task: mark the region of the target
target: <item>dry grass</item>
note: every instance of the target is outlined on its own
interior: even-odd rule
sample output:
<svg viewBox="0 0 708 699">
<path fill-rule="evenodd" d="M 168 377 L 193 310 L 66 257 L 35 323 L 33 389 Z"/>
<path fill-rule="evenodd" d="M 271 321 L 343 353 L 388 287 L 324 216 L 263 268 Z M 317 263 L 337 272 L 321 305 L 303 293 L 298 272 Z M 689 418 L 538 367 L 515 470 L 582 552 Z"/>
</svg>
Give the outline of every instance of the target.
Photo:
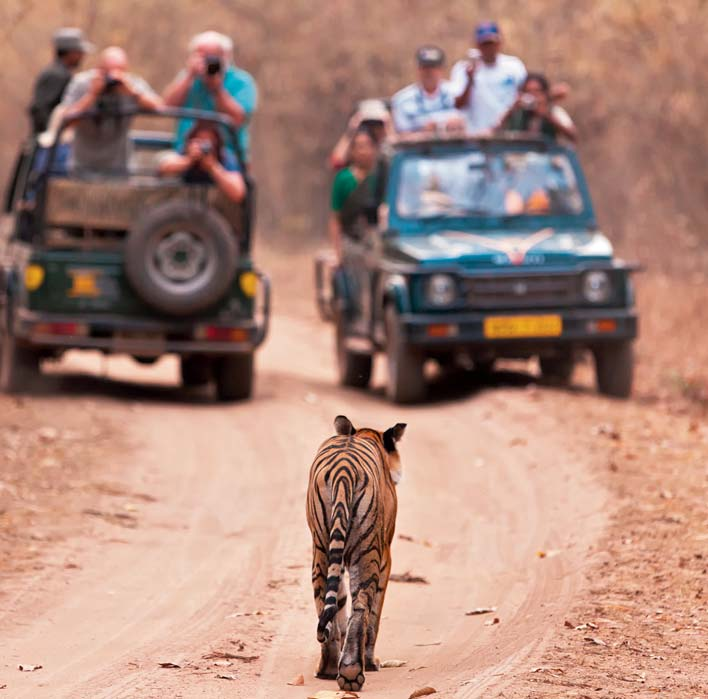
<svg viewBox="0 0 708 699">
<path fill-rule="evenodd" d="M 568 105 L 576 117 L 585 140 L 582 147 L 601 222 L 626 254 L 666 270 L 705 274 L 706 236 L 701 227 L 708 177 L 703 126 L 708 115 L 708 104 L 699 93 L 708 52 L 704 38 L 708 25 L 708 4 L 703 0 L 563 0 L 522 4 L 508 0 L 452 0 L 434 7 L 421 0 L 312 3 L 308 1 L 212 0 L 194 4 L 183 0 L 41 0 L 5 0 L 0 11 L 3 103 L 0 124 L 0 174 L 5 175 L 17 142 L 26 131 L 25 109 L 33 76 L 49 56 L 49 35 L 60 23 L 83 26 L 97 44 L 119 43 L 127 46 L 136 68 L 160 89 L 183 63 L 183 47 L 191 34 L 209 26 L 221 27 L 238 41 L 240 62 L 255 74 L 261 87 L 262 105 L 255 126 L 255 154 L 260 185 L 262 236 L 299 243 L 321 236 L 329 174 L 324 167 L 326 155 L 355 99 L 368 95 L 388 95 L 413 77 L 412 50 L 421 41 L 435 41 L 444 46 L 452 59 L 464 51 L 475 20 L 494 15 L 504 24 L 509 50 L 522 55 L 530 68 L 543 68 L 555 79 L 569 79 L 574 89 Z"/>
</svg>

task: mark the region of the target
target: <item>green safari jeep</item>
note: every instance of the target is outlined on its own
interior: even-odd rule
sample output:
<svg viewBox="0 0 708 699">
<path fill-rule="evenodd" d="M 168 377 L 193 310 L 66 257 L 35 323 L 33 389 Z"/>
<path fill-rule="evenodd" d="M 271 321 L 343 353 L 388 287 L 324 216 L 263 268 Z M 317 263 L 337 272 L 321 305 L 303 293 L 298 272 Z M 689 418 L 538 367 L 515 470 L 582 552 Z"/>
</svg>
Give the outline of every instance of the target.
<svg viewBox="0 0 708 699">
<path fill-rule="evenodd" d="M 240 157 L 247 184 L 246 202 L 236 205 L 209 183 L 189 184 L 177 178 L 157 175 L 160 155 L 173 148 L 174 119 L 188 119 L 215 122 L 238 157 L 236 130 L 229 119 L 213 113 L 171 108 L 156 115 L 124 112 L 106 117 L 91 111 L 79 118 L 131 118 L 131 152 L 128 173 L 73 174 L 68 164 L 71 147 L 66 123 L 49 146 L 34 141 L 24 144 L 6 192 L 4 230 L 0 251 L 0 390 L 18 393 L 28 386 L 44 358 L 57 358 L 68 349 L 88 349 L 132 355 L 140 363 L 152 363 L 166 353 L 179 356 L 183 384 L 189 387 L 214 382 L 219 400 L 243 400 L 252 394 L 255 350 L 266 337 L 270 310 L 270 280 L 255 268 L 251 259 L 254 186 Z"/>
<path fill-rule="evenodd" d="M 557 384 L 569 383 L 578 354 L 589 350 L 594 358 L 598 390 L 607 395 L 626 398 L 631 392 L 633 372 L 632 343 L 638 333 L 631 274 L 637 267 L 616 258 L 609 240 L 598 230 L 588 187 L 574 149 L 522 134 L 483 138 L 412 138 L 395 144 L 382 173 L 388 172 L 382 199 L 364 206 L 369 225 L 360 227 L 358 236 L 346 236 L 342 263 L 338 268 L 327 255 L 319 255 L 315 264 L 317 301 L 322 318 L 334 322 L 340 383 L 363 388 L 369 384 L 374 354 L 385 353 L 388 371 L 387 396 L 398 403 L 423 400 L 426 392 L 424 365 L 429 358 L 443 365 L 464 364 L 488 371 L 497 359 L 538 357 L 543 376 Z"/>
</svg>

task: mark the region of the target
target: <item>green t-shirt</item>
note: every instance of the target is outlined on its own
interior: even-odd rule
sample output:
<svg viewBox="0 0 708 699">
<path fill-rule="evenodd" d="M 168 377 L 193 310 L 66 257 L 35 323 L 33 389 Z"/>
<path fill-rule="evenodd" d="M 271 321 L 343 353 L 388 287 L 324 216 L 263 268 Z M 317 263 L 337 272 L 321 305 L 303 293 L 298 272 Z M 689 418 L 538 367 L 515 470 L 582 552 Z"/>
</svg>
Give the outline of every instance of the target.
<svg viewBox="0 0 708 699">
<path fill-rule="evenodd" d="M 337 212 L 341 211 L 350 195 L 358 188 L 359 183 L 351 169 L 348 167 L 339 171 L 335 177 L 332 188 L 331 205 L 332 211 Z M 374 177 L 373 175 L 369 175 L 364 182 L 372 183 Z"/>
</svg>

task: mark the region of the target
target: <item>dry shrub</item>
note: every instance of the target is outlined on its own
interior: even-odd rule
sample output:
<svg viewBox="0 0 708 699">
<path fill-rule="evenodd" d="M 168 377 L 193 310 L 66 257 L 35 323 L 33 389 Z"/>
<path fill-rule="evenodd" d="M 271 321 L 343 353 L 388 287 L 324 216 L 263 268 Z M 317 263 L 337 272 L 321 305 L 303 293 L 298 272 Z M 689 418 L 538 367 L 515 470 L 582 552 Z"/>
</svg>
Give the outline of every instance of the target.
<svg viewBox="0 0 708 699">
<path fill-rule="evenodd" d="M 264 3 L 259 0 L 206 0 L 198 4 L 180 0 L 34 0 L 4 0 L 0 13 L 4 41 L 0 43 L 4 68 L 0 81 L 5 98 L 0 107 L 0 174 L 5 175 L 17 143 L 27 130 L 25 110 L 32 78 L 48 58 L 50 32 L 62 23 L 82 26 L 97 44 L 120 43 L 129 50 L 134 68 L 161 89 L 181 65 L 188 36 L 207 27 L 218 27 L 236 38 L 239 62 L 255 75 L 261 88 L 261 107 L 254 126 L 255 169 L 260 183 L 261 238 L 302 246 L 321 239 L 330 175 L 325 166 L 326 156 L 356 99 L 369 95 L 388 95 L 414 77 L 413 51 L 417 44 L 431 40 L 443 46 L 452 60 L 465 51 L 476 20 L 493 16 L 502 22 L 509 50 L 523 57 L 529 68 L 545 70 L 552 78 L 568 80 L 574 88 L 567 106 L 574 114 L 583 136 L 581 151 L 602 224 L 626 256 L 640 258 L 654 268 L 705 275 L 707 240 L 701 225 L 708 183 L 703 125 L 708 117 L 708 103 L 700 92 L 703 66 L 708 62 L 708 4 L 703 0 L 558 0 L 522 4 L 508 0 L 453 0 L 437 4 L 416 0 L 333 0 L 327 4 L 298 0 Z"/>
</svg>

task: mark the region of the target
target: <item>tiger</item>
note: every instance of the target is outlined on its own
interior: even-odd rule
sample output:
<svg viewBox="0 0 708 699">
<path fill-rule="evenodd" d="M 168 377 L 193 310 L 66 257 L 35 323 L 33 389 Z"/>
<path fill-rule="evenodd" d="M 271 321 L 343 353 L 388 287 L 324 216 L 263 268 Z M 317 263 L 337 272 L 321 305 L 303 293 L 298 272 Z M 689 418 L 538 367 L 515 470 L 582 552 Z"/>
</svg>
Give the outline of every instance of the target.
<svg viewBox="0 0 708 699">
<path fill-rule="evenodd" d="M 360 690 L 365 682 L 365 671 L 378 671 L 379 665 L 374 652 L 391 565 L 391 543 L 394 537 L 397 502 L 396 486 L 402 475 L 400 458 L 396 446 L 404 434 L 406 423 L 399 423 L 383 432 L 368 428 L 355 429 L 350 420 L 340 414 L 334 421 L 336 436 L 328 439 L 319 447 L 310 471 L 307 498 L 307 520 L 313 539 L 312 579 L 316 612 L 318 617 L 317 634 L 321 653 L 315 676 L 319 678 L 337 680 L 340 690 Z M 347 620 L 347 601 L 351 600 L 351 611 Z M 344 576 L 345 570 L 349 573 L 349 590 Z"/>
</svg>

